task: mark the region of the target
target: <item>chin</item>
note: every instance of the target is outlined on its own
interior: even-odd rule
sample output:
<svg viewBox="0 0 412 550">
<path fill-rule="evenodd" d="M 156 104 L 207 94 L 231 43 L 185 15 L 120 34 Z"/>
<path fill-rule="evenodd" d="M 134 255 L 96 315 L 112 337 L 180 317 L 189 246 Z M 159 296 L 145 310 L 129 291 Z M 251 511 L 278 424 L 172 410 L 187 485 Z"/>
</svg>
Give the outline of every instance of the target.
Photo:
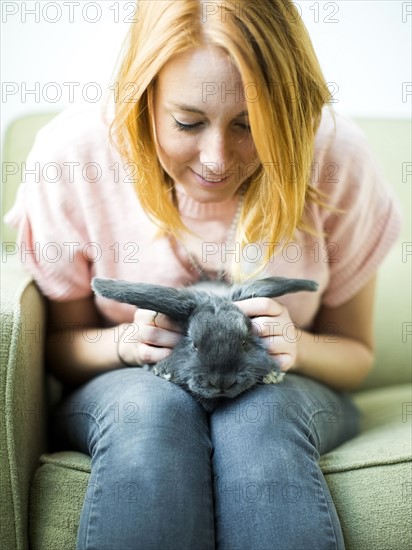
<svg viewBox="0 0 412 550">
<path fill-rule="evenodd" d="M 186 181 L 185 183 L 181 184 L 184 193 L 197 202 L 202 203 L 216 203 L 228 201 L 237 193 L 243 182 L 235 185 L 229 183 L 222 185 L 203 186 L 195 183 Z"/>
<path fill-rule="evenodd" d="M 229 200 L 233 197 L 237 190 L 227 190 L 226 192 L 213 190 L 208 191 L 200 191 L 196 192 L 190 191 L 186 191 L 187 195 L 194 200 L 199 203 L 205 204 L 210 203 L 221 203 Z"/>
</svg>

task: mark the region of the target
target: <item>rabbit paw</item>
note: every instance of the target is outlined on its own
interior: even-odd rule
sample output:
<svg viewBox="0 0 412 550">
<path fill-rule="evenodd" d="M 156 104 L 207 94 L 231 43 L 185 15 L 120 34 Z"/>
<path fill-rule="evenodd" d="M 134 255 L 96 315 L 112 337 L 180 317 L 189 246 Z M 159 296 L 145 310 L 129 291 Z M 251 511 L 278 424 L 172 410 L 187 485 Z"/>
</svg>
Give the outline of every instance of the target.
<svg viewBox="0 0 412 550">
<path fill-rule="evenodd" d="M 267 375 L 262 380 L 264 384 L 275 384 L 280 383 L 283 379 L 285 375 L 285 373 L 281 372 L 272 371 Z"/>
<path fill-rule="evenodd" d="M 169 381 L 173 380 L 172 379 L 172 374 L 164 369 L 155 367 L 152 368 L 153 374 L 154 374 L 159 377 L 163 378 Z"/>
</svg>

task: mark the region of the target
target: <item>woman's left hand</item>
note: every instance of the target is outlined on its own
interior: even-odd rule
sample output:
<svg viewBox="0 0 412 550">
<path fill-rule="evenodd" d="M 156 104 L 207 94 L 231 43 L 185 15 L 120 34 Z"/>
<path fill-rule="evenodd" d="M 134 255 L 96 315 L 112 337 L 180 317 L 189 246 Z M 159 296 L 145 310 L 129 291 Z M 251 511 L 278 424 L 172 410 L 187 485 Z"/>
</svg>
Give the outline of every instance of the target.
<svg viewBox="0 0 412 550">
<path fill-rule="evenodd" d="M 286 371 L 290 369 L 295 365 L 297 356 L 297 342 L 299 338 L 297 329 L 291 320 L 287 307 L 284 306 L 275 300 L 270 298 L 263 298 L 259 297 L 236 302 L 235 303 L 245 314 L 251 318 L 254 333 L 262 338 L 268 352 L 276 361 L 279 365 L 282 371 Z"/>
</svg>

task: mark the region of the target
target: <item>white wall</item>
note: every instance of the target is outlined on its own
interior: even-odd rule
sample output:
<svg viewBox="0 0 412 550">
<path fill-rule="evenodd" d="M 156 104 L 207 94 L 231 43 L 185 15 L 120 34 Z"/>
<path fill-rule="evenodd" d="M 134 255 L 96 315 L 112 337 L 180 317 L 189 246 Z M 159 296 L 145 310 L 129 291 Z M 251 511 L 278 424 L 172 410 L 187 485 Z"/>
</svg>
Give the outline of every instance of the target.
<svg viewBox="0 0 412 550">
<path fill-rule="evenodd" d="M 2 128 L 2 132 L 11 120 L 25 113 L 59 110 L 73 102 L 92 101 L 94 92 L 105 89 L 114 80 L 112 73 L 123 38 L 130 24 L 126 20 L 133 17 L 135 5 L 127 0 L 102 0 L 14 1 L 1 0 L 2 38 Z M 398 0 L 339 0 L 330 2 L 309 0 L 300 0 L 296 3 L 308 28 L 327 80 L 336 91 L 336 109 L 355 116 L 410 117 L 412 108 L 411 41 L 412 3 Z M 61 94 L 59 101 L 53 102 L 56 92 Z M 29 94 L 27 90 L 36 90 L 36 94 Z"/>
</svg>

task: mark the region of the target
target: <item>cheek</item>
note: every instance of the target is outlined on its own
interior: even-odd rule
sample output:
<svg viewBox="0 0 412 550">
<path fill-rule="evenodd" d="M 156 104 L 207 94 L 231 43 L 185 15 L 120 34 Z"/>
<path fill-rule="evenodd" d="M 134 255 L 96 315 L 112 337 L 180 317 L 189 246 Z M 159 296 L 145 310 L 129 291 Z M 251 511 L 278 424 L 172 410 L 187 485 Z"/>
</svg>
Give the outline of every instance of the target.
<svg viewBox="0 0 412 550">
<path fill-rule="evenodd" d="M 161 161 L 169 166 L 174 166 L 175 164 L 179 164 L 183 162 L 190 162 L 197 153 L 197 148 L 195 140 L 185 136 L 180 136 L 178 132 L 170 129 L 165 129 L 158 134 L 158 139 L 160 148 L 159 155 Z"/>
<path fill-rule="evenodd" d="M 248 159 L 249 161 L 253 161 L 257 159 L 258 155 L 253 141 L 251 137 L 245 144 L 244 149 L 244 157 Z"/>
<path fill-rule="evenodd" d="M 243 165 L 248 167 L 248 172 L 249 174 L 255 170 L 260 162 L 255 148 L 253 142 L 243 145 L 239 152 L 241 161 Z"/>
</svg>

